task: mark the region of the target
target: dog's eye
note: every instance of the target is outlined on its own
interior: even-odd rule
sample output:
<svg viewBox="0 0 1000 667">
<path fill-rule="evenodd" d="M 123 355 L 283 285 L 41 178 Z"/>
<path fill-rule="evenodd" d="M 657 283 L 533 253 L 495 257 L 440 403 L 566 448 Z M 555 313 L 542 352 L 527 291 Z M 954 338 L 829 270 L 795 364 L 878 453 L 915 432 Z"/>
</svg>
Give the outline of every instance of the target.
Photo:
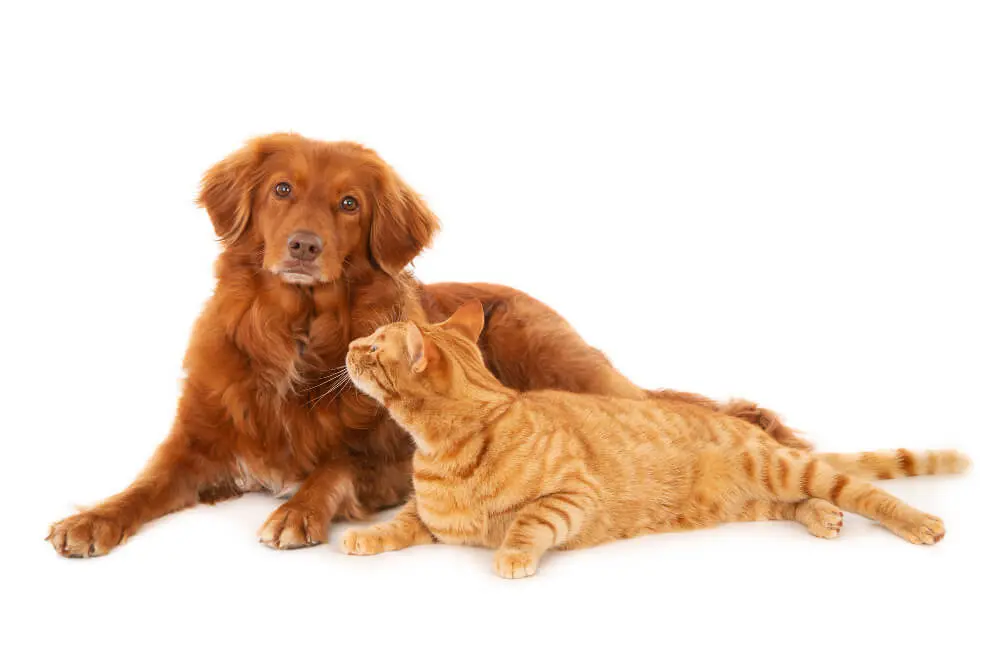
<svg viewBox="0 0 1000 667">
<path fill-rule="evenodd" d="M 370 348 L 370 352 L 374 353 L 375 352 L 378 350 L 378 346 L 376 344 L 372 344 Z"/>
<path fill-rule="evenodd" d="M 274 192 L 277 197 L 282 198 L 286 198 L 290 195 L 292 191 L 292 187 L 289 183 L 285 182 L 280 182 L 274 186 Z"/>
<path fill-rule="evenodd" d="M 350 196 L 346 196 L 342 198 L 340 203 L 340 207 L 344 210 L 349 212 L 357 210 L 358 206 L 358 202 L 355 197 Z"/>
</svg>

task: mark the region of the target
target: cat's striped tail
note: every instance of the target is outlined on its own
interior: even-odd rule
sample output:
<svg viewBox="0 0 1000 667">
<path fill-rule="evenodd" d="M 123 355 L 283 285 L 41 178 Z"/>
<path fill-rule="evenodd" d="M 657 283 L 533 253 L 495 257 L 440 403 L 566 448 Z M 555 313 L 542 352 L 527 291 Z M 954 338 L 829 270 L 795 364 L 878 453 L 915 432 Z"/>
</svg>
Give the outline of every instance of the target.
<svg viewBox="0 0 1000 667">
<path fill-rule="evenodd" d="M 814 453 L 815 457 L 825 462 L 838 471 L 860 478 L 883 480 L 909 476 L 951 474 L 964 472 L 970 467 L 971 461 L 968 456 L 955 450 L 934 450 L 919 452 L 902 449 L 857 453 Z"/>
</svg>

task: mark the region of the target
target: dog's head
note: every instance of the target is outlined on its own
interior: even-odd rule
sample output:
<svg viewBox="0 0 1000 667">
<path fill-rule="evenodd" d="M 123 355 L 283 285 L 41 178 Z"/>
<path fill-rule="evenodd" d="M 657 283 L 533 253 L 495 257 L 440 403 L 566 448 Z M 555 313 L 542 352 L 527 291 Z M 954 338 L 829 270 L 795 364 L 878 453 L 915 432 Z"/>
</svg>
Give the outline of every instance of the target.
<svg viewBox="0 0 1000 667">
<path fill-rule="evenodd" d="M 308 285 L 334 281 L 343 276 L 346 266 L 368 261 L 375 269 L 396 275 L 428 245 L 438 228 L 437 220 L 418 195 L 405 184 L 392 169 L 372 151 L 354 143 L 313 141 L 294 134 L 276 134 L 256 138 L 211 168 L 204 176 L 198 202 L 206 209 L 221 240 L 227 247 L 255 253 L 263 268 L 281 277 L 285 282 Z"/>
</svg>

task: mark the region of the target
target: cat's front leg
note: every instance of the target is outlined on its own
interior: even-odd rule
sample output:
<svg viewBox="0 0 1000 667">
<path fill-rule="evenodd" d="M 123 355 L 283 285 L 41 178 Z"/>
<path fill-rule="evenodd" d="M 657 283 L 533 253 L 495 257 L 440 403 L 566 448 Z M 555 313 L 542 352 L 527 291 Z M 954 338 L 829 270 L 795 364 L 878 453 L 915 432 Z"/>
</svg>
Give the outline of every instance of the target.
<svg viewBox="0 0 1000 667">
<path fill-rule="evenodd" d="M 494 558 L 494 571 L 501 577 L 512 579 L 524 578 L 535 574 L 541 557 L 547 550 L 560 546 L 577 534 L 593 502 L 589 496 L 583 493 L 564 492 L 547 495 L 526 505 L 519 511 L 508 529 L 504 539 Z"/>
<path fill-rule="evenodd" d="M 341 542 L 342 552 L 353 555 L 371 555 L 434 542 L 433 536 L 421 520 L 417 512 L 415 499 L 410 499 L 390 521 L 363 528 L 349 529 L 344 533 Z"/>
</svg>

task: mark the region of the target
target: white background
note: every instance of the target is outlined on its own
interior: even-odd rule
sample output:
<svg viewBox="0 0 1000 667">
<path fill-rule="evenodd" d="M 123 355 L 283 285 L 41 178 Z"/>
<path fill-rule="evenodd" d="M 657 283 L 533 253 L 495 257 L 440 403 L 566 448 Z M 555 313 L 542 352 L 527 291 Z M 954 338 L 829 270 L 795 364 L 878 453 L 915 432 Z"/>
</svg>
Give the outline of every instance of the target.
<svg viewBox="0 0 1000 667">
<path fill-rule="evenodd" d="M 356 3 L 200 5 L 5 4 L 0 39 L 2 62 L 2 401 L 4 530 L 0 632 L 8 664 L 316 664 L 601 662 L 837 664 L 984 664 L 996 657 L 996 504 L 998 335 L 997 315 L 1000 134 L 998 19 L 996 3 L 855 2 L 821 3 L 794 1 L 601 6 L 516 4 L 411 7 Z M 736 525 L 695 533 L 659 536 L 546 558 L 537 578 L 512 583 L 493 577 L 488 551 L 435 546 L 367 559 L 342 556 L 333 545 L 284 554 L 257 545 L 254 531 L 279 501 L 261 495 L 156 521 L 106 559 L 61 560 L 42 539 L 49 523 L 126 486 L 170 426 L 189 328 L 212 289 L 211 263 L 217 251 L 209 221 L 192 203 L 201 173 L 251 135 L 285 129 L 328 140 L 355 139 L 376 148 L 433 205 L 445 230 L 415 267 L 422 280 L 487 280 L 519 286 L 554 306 L 637 383 L 752 398 L 778 410 L 826 450 L 958 446 L 973 456 L 977 467 L 965 478 L 894 481 L 889 489 L 947 522 L 948 538 L 933 548 L 915 547 L 854 516 L 837 542 L 816 540 L 796 524 Z"/>
</svg>

